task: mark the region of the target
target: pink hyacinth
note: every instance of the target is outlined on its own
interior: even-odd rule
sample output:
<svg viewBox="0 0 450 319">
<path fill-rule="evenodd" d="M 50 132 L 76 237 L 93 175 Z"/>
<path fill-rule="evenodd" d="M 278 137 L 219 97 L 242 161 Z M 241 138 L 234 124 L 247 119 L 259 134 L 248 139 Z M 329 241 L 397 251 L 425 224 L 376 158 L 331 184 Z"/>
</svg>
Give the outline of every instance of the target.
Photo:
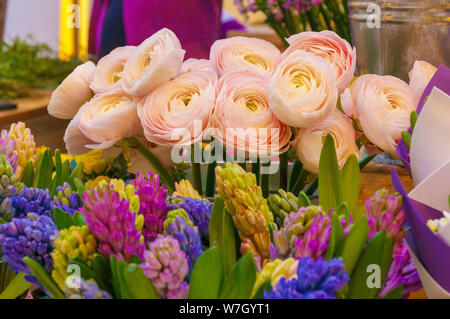
<svg viewBox="0 0 450 319">
<path fill-rule="evenodd" d="M 125 199 L 120 199 L 119 193 L 106 188 L 100 191 L 92 189 L 83 194 L 84 207 L 80 209 L 91 231 L 98 240 L 99 251 L 107 257 L 111 255 L 121 259 L 129 260 L 132 255 L 136 255 L 142 258 L 145 247 L 145 244 L 139 242 L 140 235 L 135 226 L 135 222 L 136 214 L 129 211 L 129 202 Z"/>
<path fill-rule="evenodd" d="M 140 206 L 139 214 L 144 215 L 144 226 L 142 232 L 147 242 L 148 241 L 152 241 L 156 238 L 158 234 L 162 234 L 164 231 L 164 224 L 167 214 L 167 205 L 165 201 L 167 192 L 165 186 L 160 184 L 160 177 L 149 172 L 146 178 L 138 172 L 135 179 L 131 180 L 129 183 L 135 187 L 135 193 L 139 196 Z"/>
<path fill-rule="evenodd" d="M 369 222 L 369 240 L 380 231 L 385 230 L 388 237 L 389 236 L 394 237 L 395 242 L 398 242 L 403 236 L 403 231 L 402 229 L 406 220 L 406 214 L 402 209 L 402 197 L 398 194 L 389 194 L 388 189 L 380 189 L 375 193 L 373 197 L 367 198 L 365 203 L 366 207 L 366 212 Z"/>
<path fill-rule="evenodd" d="M 185 254 L 180 248 L 178 241 L 171 237 L 159 235 L 150 245 L 149 250 L 144 252 L 144 262 L 140 265 L 145 275 L 151 279 L 152 283 L 160 296 L 170 299 L 181 299 L 187 297 L 188 285 L 184 280 L 189 270 L 187 260 Z"/>
</svg>

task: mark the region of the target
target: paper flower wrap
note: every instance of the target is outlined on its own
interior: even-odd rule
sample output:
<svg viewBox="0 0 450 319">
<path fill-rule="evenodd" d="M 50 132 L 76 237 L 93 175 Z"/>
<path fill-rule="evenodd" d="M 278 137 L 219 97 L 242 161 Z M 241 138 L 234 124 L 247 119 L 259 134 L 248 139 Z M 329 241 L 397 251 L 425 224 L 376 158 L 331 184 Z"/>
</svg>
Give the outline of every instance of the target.
<svg viewBox="0 0 450 319">
<path fill-rule="evenodd" d="M 323 58 L 301 50 L 296 50 L 283 59 L 277 68 L 270 80 L 269 89 L 269 104 L 271 109 L 278 118 L 285 124 L 296 127 L 308 127 L 316 124 L 329 115 L 336 105 L 337 99 L 337 92 L 335 76 L 330 64 Z"/>
</svg>

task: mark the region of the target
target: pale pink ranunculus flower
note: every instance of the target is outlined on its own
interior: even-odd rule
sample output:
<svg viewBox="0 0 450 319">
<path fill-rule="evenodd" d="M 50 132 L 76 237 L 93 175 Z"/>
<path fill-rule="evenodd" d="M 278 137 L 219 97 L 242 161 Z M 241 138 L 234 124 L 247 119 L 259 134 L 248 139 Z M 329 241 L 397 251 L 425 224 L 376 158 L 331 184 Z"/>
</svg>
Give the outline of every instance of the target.
<svg viewBox="0 0 450 319">
<path fill-rule="evenodd" d="M 219 92 L 217 100 L 213 123 L 212 135 L 216 137 L 229 148 L 247 157 L 262 157 L 276 156 L 288 150 L 291 133 L 290 128 L 281 122 L 269 108 L 268 87 L 268 78 L 261 74 L 249 71 L 238 71 L 227 73 L 220 78 L 219 85 Z"/>
<path fill-rule="evenodd" d="M 269 76 L 273 74 L 277 66 L 281 60 L 281 53 L 274 45 L 269 42 L 262 39 L 243 37 L 232 37 L 230 38 L 218 40 L 212 45 L 210 53 L 210 59 L 220 76 L 228 72 L 249 70 L 260 73 L 264 75 Z"/>
<path fill-rule="evenodd" d="M 88 151 L 94 149 L 107 149 L 111 147 L 123 138 L 134 136 L 138 135 L 142 133 L 142 127 L 138 117 L 136 108 L 138 99 L 122 91 L 118 90 L 97 95 L 81 107 L 79 111 L 69 124 L 66 130 L 64 138 L 68 152 L 73 155 L 86 153 Z"/>
<path fill-rule="evenodd" d="M 270 108 L 279 119 L 286 124 L 295 127 L 306 127 L 316 124 L 329 115 L 336 106 L 338 96 L 335 77 L 332 69 L 329 63 L 323 58 L 305 51 L 297 50 L 288 55 L 278 66 L 269 83 L 269 94 Z"/>
<path fill-rule="evenodd" d="M 184 58 L 185 50 L 183 50 L 177 37 L 171 30 L 164 28 L 154 34 L 140 44 L 130 55 L 126 63 L 122 73 L 122 87 L 129 94 L 137 96 L 143 96 L 148 94 L 158 86 L 167 82 L 176 77 L 180 70 Z"/>
<path fill-rule="evenodd" d="M 96 70 L 94 76 L 93 80 L 90 85 L 93 92 L 97 94 L 122 88 L 121 87 L 121 81 L 123 69 L 126 62 L 131 53 L 137 48 L 133 46 L 122 46 L 124 47 L 119 47 L 113 50 L 107 55 L 103 57 L 98 61 Z"/>
<path fill-rule="evenodd" d="M 92 82 L 96 68 L 95 63 L 89 61 L 76 67 L 71 74 L 67 76 L 57 88 L 53 92 L 47 108 L 50 115 L 62 119 L 72 119 L 78 111 L 81 106 L 90 99 L 93 95 L 90 88 L 90 83 Z"/>
<path fill-rule="evenodd" d="M 355 109 L 354 103 L 353 100 L 350 89 L 348 88 L 346 88 L 342 94 L 341 93 L 340 98 L 341 106 L 346 116 L 350 117 L 354 115 Z"/>
<path fill-rule="evenodd" d="M 326 30 L 319 32 L 303 32 L 290 36 L 287 40 L 290 46 L 283 53 L 283 58 L 284 58 L 296 50 L 303 50 L 314 54 L 324 58 L 330 63 L 334 72 L 338 89 L 338 93 L 341 94 L 350 83 L 354 76 L 356 65 L 356 49 L 351 47 L 349 43 L 334 32 Z"/>
<path fill-rule="evenodd" d="M 180 72 L 181 73 L 193 71 L 199 71 L 211 69 L 215 71 L 214 67 L 210 60 L 204 59 L 202 59 L 190 58 L 183 62 Z"/>
<path fill-rule="evenodd" d="M 392 76 L 362 75 L 353 83 L 350 89 L 355 106 L 357 116 L 364 133 L 370 141 L 384 151 L 390 153 L 392 156 L 397 157 L 395 149 L 401 137 L 401 132 L 408 130 L 410 123 L 410 114 L 416 107 L 414 95 L 410 87 L 404 81 Z"/>
<path fill-rule="evenodd" d="M 209 128 L 217 93 L 217 73 L 213 70 L 206 70 L 202 71 L 193 71 L 181 74 L 176 78 L 160 86 L 156 89 L 144 100 L 139 103 L 138 109 L 138 113 L 144 130 L 144 134 L 148 141 L 161 145 L 186 145 L 198 141 Z"/>
<path fill-rule="evenodd" d="M 416 104 L 418 103 L 421 97 L 423 92 L 431 79 L 435 73 L 437 69 L 436 67 L 424 61 L 416 60 L 414 64 L 412 69 L 410 70 L 409 75 L 410 80 L 409 85 L 414 94 L 416 100 Z"/>
<path fill-rule="evenodd" d="M 317 174 L 319 170 L 319 164 L 320 156 L 323 144 L 327 135 L 330 134 L 334 140 L 339 167 L 342 168 L 350 155 L 355 154 L 358 158 L 358 149 L 355 140 L 355 132 L 350 120 L 339 111 L 335 109 L 327 118 L 315 125 L 307 128 L 303 128 L 299 129 L 295 138 L 292 142 L 292 146 L 297 152 L 300 160 L 306 170 L 312 173 Z"/>
</svg>

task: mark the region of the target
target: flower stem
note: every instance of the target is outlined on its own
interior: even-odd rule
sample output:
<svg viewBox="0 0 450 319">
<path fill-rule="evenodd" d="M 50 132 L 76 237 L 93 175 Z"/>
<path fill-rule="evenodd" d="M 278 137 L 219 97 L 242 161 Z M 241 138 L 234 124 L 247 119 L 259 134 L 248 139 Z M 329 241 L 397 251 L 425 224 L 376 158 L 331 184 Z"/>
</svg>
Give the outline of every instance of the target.
<svg viewBox="0 0 450 319">
<path fill-rule="evenodd" d="M 216 179 L 215 173 L 215 169 L 217 165 L 217 164 L 215 161 L 209 164 L 208 163 L 207 175 L 206 184 L 205 195 L 209 197 L 213 197 L 214 195 Z"/>
<path fill-rule="evenodd" d="M 298 195 L 303 189 L 305 185 L 305 182 L 309 174 L 308 170 L 302 169 L 298 177 L 296 182 L 293 187 L 291 191 L 295 196 L 299 196 Z"/>
<path fill-rule="evenodd" d="M 258 158 L 257 161 L 252 163 L 252 173 L 255 174 L 257 182 L 258 186 L 260 182 L 260 162 Z"/>
<path fill-rule="evenodd" d="M 285 190 L 287 189 L 288 175 L 288 156 L 286 151 L 285 153 L 279 155 L 280 163 L 280 187 L 281 189 Z"/>
<path fill-rule="evenodd" d="M 200 163 L 195 162 L 195 143 L 191 145 L 191 164 L 192 170 L 193 184 L 194 188 L 198 191 L 201 196 L 202 194 L 202 189 L 201 170 Z"/>
<path fill-rule="evenodd" d="M 267 174 L 261 174 L 261 186 L 263 197 L 267 198 L 269 195 L 269 179 L 270 175 L 266 173 Z M 263 166 L 270 166 L 270 161 L 269 163 L 263 164 Z"/>
</svg>

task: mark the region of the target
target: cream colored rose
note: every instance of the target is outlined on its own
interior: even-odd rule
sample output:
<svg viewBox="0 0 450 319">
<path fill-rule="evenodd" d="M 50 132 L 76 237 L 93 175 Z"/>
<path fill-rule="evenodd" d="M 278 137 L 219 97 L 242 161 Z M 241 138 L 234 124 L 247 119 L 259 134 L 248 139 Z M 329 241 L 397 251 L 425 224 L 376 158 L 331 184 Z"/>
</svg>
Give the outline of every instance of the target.
<svg viewBox="0 0 450 319">
<path fill-rule="evenodd" d="M 142 133 L 142 127 L 140 124 L 136 109 L 137 99 L 130 95 L 122 91 L 114 91 L 95 96 L 92 100 L 83 105 L 66 130 L 64 138 L 69 154 L 82 154 L 91 149 L 106 149 L 111 147 L 121 139 L 127 137 L 134 136 Z"/>
<path fill-rule="evenodd" d="M 139 104 L 138 113 L 144 129 L 144 134 L 148 141 L 161 145 L 190 144 L 201 138 L 210 125 L 210 120 L 213 110 L 216 98 L 217 76 L 214 70 L 206 70 L 202 71 L 193 71 L 182 74 L 176 78 L 162 85 L 156 89 L 146 98 L 144 102 Z"/>
<path fill-rule="evenodd" d="M 92 82 L 90 85 L 91 89 L 97 94 L 100 93 L 104 93 L 108 91 L 119 89 L 121 88 L 121 81 L 123 69 L 126 62 L 131 53 L 135 50 L 135 46 L 123 46 L 115 49 L 105 56 L 99 60 L 95 74 Z"/>
<path fill-rule="evenodd" d="M 299 129 L 297 135 L 292 143 L 293 148 L 297 151 L 299 158 L 305 169 L 312 173 L 317 174 L 319 170 L 319 164 L 320 156 L 323 144 L 327 135 L 330 134 L 334 140 L 339 167 L 342 168 L 348 157 L 352 154 L 358 155 L 358 149 L 355 142 L 355 133 L 350 120 L 345 117 L 342 113 L 335 109 L 328 117 L 319 123 L 311 127 Z"/>
<path fill-rule="evenodd" d="M 227 148 L 232 148 L 236 151 L 243 151 L 245 156 L 260 157 L 276 156 L 286 151 L 289 147 L 289 142 L 291 135 L 291 130 L 278 119 L 269 108 L 268 89 L 268 78 L 258 73 L 247 71 L 229 72 L 220 78 L 219 85 L 219 94 L 217 100 L 213 124 L 213 135 L 227 145 Z"/>
<path fill-rule="evenodd" d="M 278 66 L 273 76 L 271 77 L 269 87 L 269 94 L 270 108 L 281 121 L 288 125 L 296 127 L 307 127 L 316 124 L 329 115 L 336 106 L 337 100 L 337 96 L 336 80 L 330 65 L 325 59 L 305 51 L 297 50 L 288 55 Z"/>
<path fill-rule="evenodd" d="M 183 62 L 185 51 L 181 48 L 181 44 L 175 34 L 168 29 L 164 28 L 154 34 L 139 45 L 129 57 L 122 73 L 122 87 L 129 94 L 137 96 L 143 96 L 149 93 L 160 85 L 169 81 L 177 76 Z"/>
<path fill-rule="evenodd" d="M 95 63 L 89 61 L 76 67 L 72 73 L 64 79 L 60 85 L 54 90 L 47 108 L 50 115 L 62 119 L 72 119 L 78 111 L 80 107 L 92 97 L 92 93 L 90 87 L 90 83 L 92 82 L 96 68 Z"/>
<path fill-rule="evenodd" d="M 416 107 L 414 95 L 410 87 L 403 81 L 395 77 L 389 76 L 367 75 L 362 75 L 353 83 L 350 89 L 355 106 L 357 117 L 365 134 L 370 141 L 381 149 L 395 157 L 397 156 L 395 150 L 397 144 L 401 138 L 401 132 L 407 130 L 410 125 L 410 114 Z"/>
<path fill-rule="evenodd" d="M 218 40 L 212 45 L 210 53 L 210 59 L 219 74 L 222 75 L 228 72 L 245 70 L 257 72 L 267 76 L 272 75 L 281 60 L 281 55 L 278 49 L 272 44 L 264 40 L 256 38 L 240 37 L 233 37 L 225 39 Z"/>
<path fill-rule="evenodd" d="M 424 61 L 415 61 L 413 68 L 410 70 L 409 75 L 410 80 L 409 85 L 414 94 L 416 100 L 416 104 L 418 103 L 421 97 L 423 92 L 436 71 L 437 68 L 430 64 Z"/>
<path fill-rule="evenodd" d="M 339 94 L 341 94 L 353 79 L 356 65 L 356 49 L 351 47 L 351 45 L 344 39 L 338 36 L 335 32 L 326 30 L 327 31 L 315 32 L 303 32 L 293 35 L 287 39 L 289 46 L 286 51 L 283 52 L 283 58 L 296 50 L 303 50 L 314 54 L 324 58 L 331 64 L 335 75 Z"/>
</svg>

